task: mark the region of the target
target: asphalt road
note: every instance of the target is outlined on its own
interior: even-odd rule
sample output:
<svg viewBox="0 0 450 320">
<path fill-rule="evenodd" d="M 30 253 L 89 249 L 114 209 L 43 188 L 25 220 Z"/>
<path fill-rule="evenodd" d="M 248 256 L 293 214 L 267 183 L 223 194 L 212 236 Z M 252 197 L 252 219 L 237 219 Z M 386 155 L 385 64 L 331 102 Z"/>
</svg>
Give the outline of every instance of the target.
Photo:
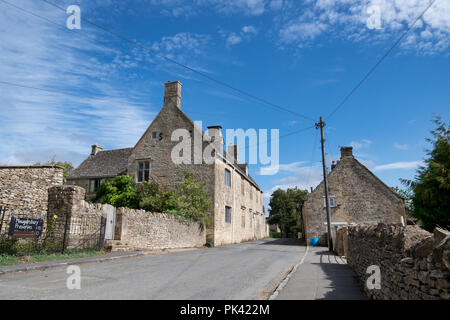
<svg viewBox="0 0 450 320">
<path fill-rule="evenodd" d="M 265 299 L 270 295 L 287 273 L 300 259 L 305 249 L 294 240 L 280 240 L 270 239 L 227 246 L 186 251 L 174 253 L 123 259 L 101 263 L 93 263 L 81 265 L 81 288 L 69 290 L 66 283 L 70 274 L 66 273 L 68 267 L 61 267 L 39 271 L 7 274 L 0 277 L 0 299 L 168 299 L 186 299 L 190 300 L 201 299 L 211 300 L 220 299 Z"/>
</svg>

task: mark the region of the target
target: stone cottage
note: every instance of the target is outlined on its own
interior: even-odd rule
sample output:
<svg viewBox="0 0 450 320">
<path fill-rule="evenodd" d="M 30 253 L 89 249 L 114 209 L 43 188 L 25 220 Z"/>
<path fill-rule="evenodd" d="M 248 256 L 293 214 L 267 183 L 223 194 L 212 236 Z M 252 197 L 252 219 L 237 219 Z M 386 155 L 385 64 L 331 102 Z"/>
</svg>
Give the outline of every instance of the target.
<svg viewBox="0 0 450 320">
<path fill-rule="evenodd" d="M 261 189 L 248 173 L 248 165 L 237 163 L 237 146 L 229 145 L 228 152 L 224 152 L 224 142 L 221 126 L 209 126 L 207 134 L 198 126 L 181 110 L 181 82 L 166 82 L 163 107 L 135 146 L 131 148 L 104 151 L 99 145 L 93 145 L 91 154 L 77 169 L 73 170 L 67 178 L 67 183 L 85 188 L 88 196 L 93 196 L 101 183 L 125 173 L 132 177 L 136 183 L 151 181 L 174 188 L 188 170 L 195 172 L 206 184 L 207 190 L 214 205 L 210 213 L 211 226 L 206 230 L 207 242 L 213 246 L 264 238 L 269 235 L 263 207 L 263 194 Z M 188 142 L 189 148 L 179 149 L 180 142 Z M 210 155 L 209 162 L 202 158 L 203 150 Z M 174 154 L 183 158 L 180 163 L 174 161 Z"/>
<path fill-rule="evenodd" d="M 332 235 L 337 226 L 351 224 L 363 224 L 394 223 L 404 222 L 405 214 L 404 200 L 395 192 L 378 178 L 367 168 L 354 158 L 351 147 L 342 147 L 340 161 L 333 165 L 331 171 L 328 176 L 330 211 L 331 215 Z M 302 215 L 304 230 L 307 239 L 318 236 L 320 245 L 327 245 L 326 205 L 324 193 L 323 180 L 308 196 L 303 205 Z"/>
</svg>

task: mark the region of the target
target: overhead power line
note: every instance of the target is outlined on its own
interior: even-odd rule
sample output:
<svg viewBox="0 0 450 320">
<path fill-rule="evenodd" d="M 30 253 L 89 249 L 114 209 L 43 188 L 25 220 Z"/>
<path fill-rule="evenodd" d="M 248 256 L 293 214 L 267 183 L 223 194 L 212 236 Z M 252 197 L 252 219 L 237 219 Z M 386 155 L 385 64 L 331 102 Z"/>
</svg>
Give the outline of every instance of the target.
<svg viewBox="0 0 450 320">
<path fill-rule="evenodd" d="M 387 57 L 393 50 L 403 39 L 415 25 L 423 16 L 428 10 L 437 0 L 432 0 L 428 6 L 425 9 L 402 34 L 394 44 L 390 48 L 377 62 L 365 75 L 357 84 L 344 98 L 327 117 L 326 120 L 330 119 L 349 99 L 361 86 L 365 81 L 377 68 Z"/>
<path fill-rule="evenodd" d="M 237 92 L 243 95 L 251 98 L 261 103 L 276 109 L 281 110 L 302 118 L 309 120 L 316 121 L 312 118 L 294 111 L 279 105 L 266 100 L 255 95 L 247 92 L 241 89 L 235 87 L 221 80 L 215 78 L 205 73 L 175 60 L 166 56 L 153 52 L 153 50 L 145 46 L 134 40 L 132 40 L 120 34 L 110 30 L 100 25 L 82 17 L 81 16 L 81 20 L 111 35 L 129 43 L 133 45 L 146 51 L 152 52 L 155 56 L 165 60 L 178 66 L 186 69 L 220 85 L 227 88 Z M 41 0 L 44 2 L 62 11 L 66 12 L 66 9 L 50 1 L 46 0 Z"/>
</svg>

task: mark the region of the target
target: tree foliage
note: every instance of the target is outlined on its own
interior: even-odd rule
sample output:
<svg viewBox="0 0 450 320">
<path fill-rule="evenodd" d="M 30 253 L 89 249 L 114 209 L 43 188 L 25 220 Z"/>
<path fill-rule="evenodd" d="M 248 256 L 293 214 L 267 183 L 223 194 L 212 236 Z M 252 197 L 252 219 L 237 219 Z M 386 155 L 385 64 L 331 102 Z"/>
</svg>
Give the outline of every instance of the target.
<svg viewBox="0 0 450 320">
<path fill-rule="evenodd" d="M 145 182 L 139 189 L 140 197 L 141 195 L 140 208 L 141 208 L 147 211 L 154 212 L 168 213 L 169 212 L 177 209 L 177 199 L 175 193 L 171 190 L 166 189 L 162 188 L 157 184 L 153 182 Z"/>
<path fill-rule="evenodd" d="M 270 206 L 269 213 L 269 224 L 277 224 L 280 228 L 284 236 L 294 236 L 302 230 L 301 221 L 301 205 L 308 193 L 306 190 L 301 190 L 296 188 L 284 190 L 278 189 L 272 193 L 269 205 Z"/>
<path fill-rule="evenodd" d="M 184 177 L 174 190 L 170 189 L 152 182 L 146 182 L 137 186 L 128 175 L 117 176 L 113 181 L 101 184 L 94 200 L 110 204 L 116 207 L 126 207 L 134 209 L 140 208 L 150 212 L 155 212 L 173 214 L 186 219 L 196 221 L 206 226 L 210 223 L 208 215 L 208 211 L 213 206 L 205 187 L 205 183 L 200 180 L 195 173 L 189 172 L 185 172 Z"/>
<path fill-rule="evenodd" d="M 401 180 L 413 193 L 412 202 L 413 208 L 412 215 L 420 220 L 423 226 L 426 230 L 431 231 L 437 226 L 449 229 L 450 225 L 450 179 L 449 175 L 450 165 L 450 145 L 449 141 L 450 127 L 445 124 L 438 115 L 433 121 L 437 125 L 435 129 L 431 131 L 432 137 L 425 139 L 432 145 L 432 149 L 427 151 L 428 158 L 424 161 L 425 165 L 419 168 L 414 181 Z"/>
<path fill-rule="evenodd" d="M 212 207 L 212 203 L 206 190 L 205 183 L 201 181 L 195 173 L 186 171 L 183 180 L 178 184 L 176 189 L 177 203 L 176 211 L 182 216 L 192 219 L 201 223 L 207 227 L 210 223 L 208 213 L 209 209 Z"/>
<path fill-rule="evenodd" d="M 100 185 L 100 186 L 93 201 L 100 201 L 111 205 L 115 207 L 126 207 L 130 208 L 135 209 L 139 208 L 140 196 L 132 179 L 127 175 L 116 176 L 111 182 L 106 182 Z"/>
</svg>

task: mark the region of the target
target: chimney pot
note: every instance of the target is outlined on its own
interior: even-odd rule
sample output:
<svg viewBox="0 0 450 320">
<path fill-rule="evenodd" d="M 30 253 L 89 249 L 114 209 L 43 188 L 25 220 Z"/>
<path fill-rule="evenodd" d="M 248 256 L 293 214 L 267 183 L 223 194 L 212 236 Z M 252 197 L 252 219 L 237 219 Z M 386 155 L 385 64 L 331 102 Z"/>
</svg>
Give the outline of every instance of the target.
<svg viewBox="0 0 450 320">
<path fill-rule="evenodd" d="M 347 147 L 341 147 L 341 159 L 348 157 L 353 157 L 353 155 L 352 151 L 353 147 L 349 146 L 345 146 Z"/>
<path fill-rule="evenodd" d="M 171 81 L 173 82 L 169 82 L 165 83 L 164 102 L 164 106 L 171 104 L 175 105 L 176 106 L 181 109 L 181 90 L 182 86 L 181 82 L 177 81 Z"/>
<path fill-rule="evenodd" d="M 103 151 L 103 147 L 100 146 L 96 144 L 95 144 L 93 145 L 92 146 L 91 155 L 96 155 L 98 152 Z"/>
</svg>

